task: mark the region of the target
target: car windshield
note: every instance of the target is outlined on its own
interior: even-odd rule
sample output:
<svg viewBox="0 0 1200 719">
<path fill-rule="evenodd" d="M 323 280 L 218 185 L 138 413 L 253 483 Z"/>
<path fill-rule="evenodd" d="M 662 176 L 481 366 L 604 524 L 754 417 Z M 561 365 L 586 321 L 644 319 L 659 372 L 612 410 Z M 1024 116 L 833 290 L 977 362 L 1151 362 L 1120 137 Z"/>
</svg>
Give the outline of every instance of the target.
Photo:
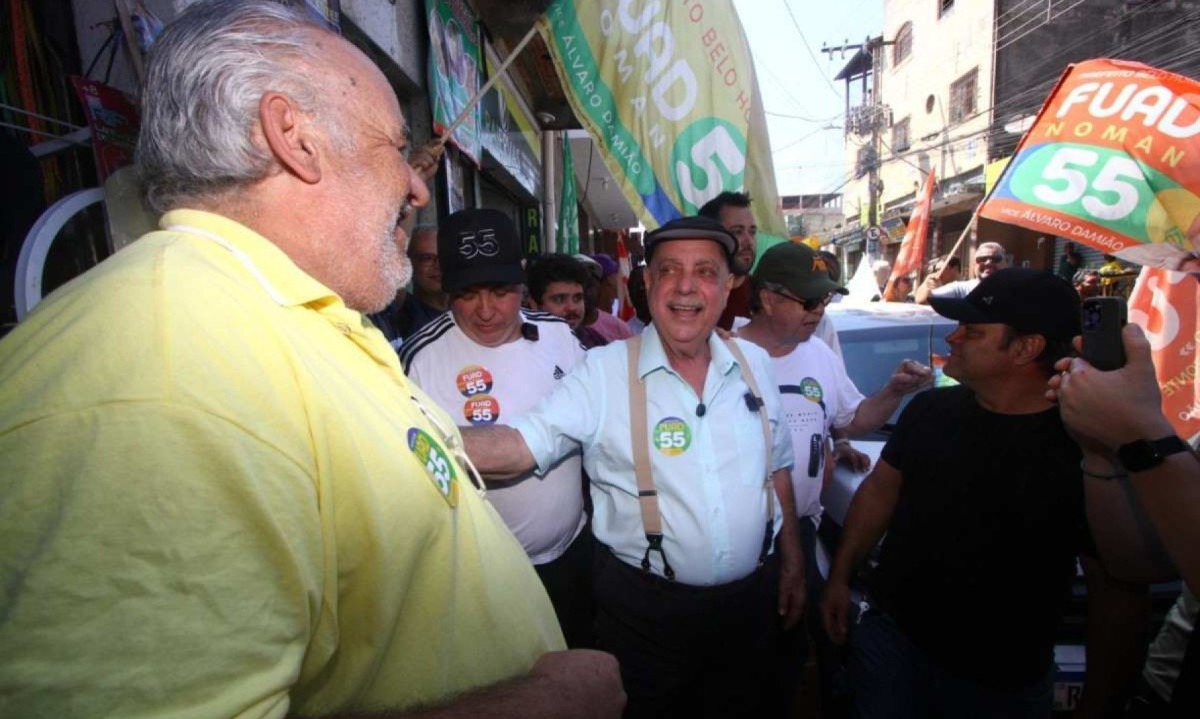
<svg viewBox="0 0 1200 719">
<path fill-rule="evenodd" d="M 826 310 L 836 330 L 848 375 L 862 393 L 869 396 L 883 388 L 900 362 L 906 359 L 913 359 L 934 368 L 938 385 L 954 384 L 953 380 L 940 374 L 941 359 L 949 350 L 944 338 L 956 327 L 956 322 L 939 315 L 928 306 L 905 303 L 878 303 L 862 304 L 834 303 Z M 893 424 L 910 398 L 906 398 L 886 424 Z"/>
</svg>

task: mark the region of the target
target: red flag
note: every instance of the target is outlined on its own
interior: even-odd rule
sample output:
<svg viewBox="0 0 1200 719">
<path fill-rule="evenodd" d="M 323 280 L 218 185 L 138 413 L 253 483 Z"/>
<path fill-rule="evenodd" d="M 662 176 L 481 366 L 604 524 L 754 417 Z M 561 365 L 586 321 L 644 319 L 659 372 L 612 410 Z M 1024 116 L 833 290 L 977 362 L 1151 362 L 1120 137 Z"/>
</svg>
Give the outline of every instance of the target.
<svg viewBox="0 0 1200 719">
<path fill-rule="evenodd" d="M 1200 328 L 1197 321 L 1200 314 L 1200 283 L 1194 275 L 1144 266 L 1128 301 L 1129 320 L 1141 326 L 1150 342 L 1157 377 L 1162 393 L 1162 406 L 1164 414 L 1181 437 L 1189 439 L 1200 433 L 1200 383 L 1197 379 L 1200 368 L 1200 355 L 1197 351 L 1197 344 L 1200 340 Z"/>
<path fill-rule="evenodd" d="M 897 278 L 903 276 L 910 276 L 915 272 L 919 272 L 923 267 L 931 206 L 935 180 L 935 174 L 932 168 L 926 178 L 918 197 L 890 275 L 883 297 L 886 301 L 904 301 L 904 297 L 895 296 L 893 286 Z"/>
<path fill-rule="evenodd" d="M 619 303 L 618 318 L 624 321 L 629 320 L 637 313 L 630 300 L 627 285 L 632 270 L 631 259 L 624 240 L 626 235 L 624 230 L 618 234 L 616 247 L 620 278 L 618 285 L 618 295 Z"/>
<path fill-rule="evenodd" d="M 1177 270 L 1200 245 L 1200 237 L 1193 234 L 1200 212 L 1200 135 L 1196 130 L 1200 113 L 1200 81 L 1138 63 L 1109 59 L 1095 59 L 1068 66 L 990 193 L 978 210 L 980 217 L 1080 242 L 1133 263 Z"/>
</svg>

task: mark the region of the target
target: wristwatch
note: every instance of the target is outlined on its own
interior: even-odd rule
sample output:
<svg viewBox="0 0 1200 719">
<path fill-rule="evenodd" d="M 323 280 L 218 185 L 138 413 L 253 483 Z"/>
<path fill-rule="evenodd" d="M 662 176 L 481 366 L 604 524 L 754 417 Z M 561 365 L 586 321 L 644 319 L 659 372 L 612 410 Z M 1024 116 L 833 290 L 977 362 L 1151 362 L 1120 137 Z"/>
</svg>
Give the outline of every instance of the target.
<svg viewBox="0 0 1200 719">
<path fill-rule="evenodd" d="M 1174 435 L 1154 440 L 1139 440 L 1122 445 L 1117 449 L 1117 456 L 1121 464 L 1131 472 L 1138 472 L 1147 470 L 1159 465 L 1169 456 L 1176 453 L 1188 451 L 1189 447 L 1182 439 Z"/>
</svg>

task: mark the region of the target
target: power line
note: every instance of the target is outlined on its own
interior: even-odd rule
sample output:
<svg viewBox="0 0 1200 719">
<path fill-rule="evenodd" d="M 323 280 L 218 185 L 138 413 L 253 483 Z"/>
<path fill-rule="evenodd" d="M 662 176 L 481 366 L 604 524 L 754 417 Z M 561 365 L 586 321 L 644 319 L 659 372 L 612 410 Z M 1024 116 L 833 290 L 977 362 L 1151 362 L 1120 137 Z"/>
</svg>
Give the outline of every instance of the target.
<svg viewBox="0 0 1200 719">
<path fill-rule="evenodd" d="M 1195 23 L 1200 17 L 1200 9 L 1188 12 L 1176 22 L 1138 34 L 1115 48 L 1105 51 L 1106 56 L 1119 57 L 1127 53 L 1136 55 L 1141 62 L 1168 71 L 1189 67 L 1189 63 L 1200 58 L 1200 44 L 1180 42 L 1193 36 Z M 1052 66 L 1059 57 L 1064 69 L 1070 56 L 1108 31 L 1117 30 L 1123 24 L 1140 15 L 1158 9 L 1148 5 L 1128 11 L 1072 42 L 1056 46 L 1056 51 L 1040 62 L 1045 66 Z M 994 105 L 980 110 L 961 120 L 961 124 L 994 111 L 999 107 L 1018 109 L 1024 104 L 1037 102 L 1041 107 L 1061 72 L 1032 85 Z M 1047 15 L 1033 26 L 1027 17 L 1009 33 L 998 32 L 995 36 L 996 53 L 1016 43 L 1080 5 L 1082 0 L 1077 0 L 1068 7 L 1054 7 L 1047 1 Z M 892 154 L 903 162 L 911 154 L 933 151 L 978 137 L 990 143 L 1009 134 L 997 125 L 998 119 L 993 117 L 990 124 L 982 129 L 946 138 L 942 141 Z M 1000 15 L 1002 23 L 1010 27 L 1018 20 L 1017 13 L 1026 13 L 1041 0 L 1028 0 L 1014 6 Z M 856 172 L 851 171 L 845 180 L 827 192 L 835 192 L 856 179 Z"/>
<path fill-rule="evenodd" d="M 840 99 L 843 98 L 841 94 L 828 77 L 808 43 L 806 38 L 787 0 L 782 0 L 783 4 L 786 9 L 799 36 L 810 58 L 817 69 L 819 74 L 825 81 L 827 85 L 836 97 Z"/>
<path fill-rule="evenodd" d="M 820 127 L 794 141 L 791 142 L 782 147 L 772 150 L 771 154 L 775 155 L 788 149 L 821 132 L 837 128 Z"/>
<path fill-rule="evenodd" d="M 828 123 L 842 118 L 845 113 L 838 113 L 826 118 L 812 118 L 799 115 L 779 113 L 764 109 L 764 114 L 775 117 L 790 119 L 796 119 L 809 122 L 820 123 Z"/>
</svg>

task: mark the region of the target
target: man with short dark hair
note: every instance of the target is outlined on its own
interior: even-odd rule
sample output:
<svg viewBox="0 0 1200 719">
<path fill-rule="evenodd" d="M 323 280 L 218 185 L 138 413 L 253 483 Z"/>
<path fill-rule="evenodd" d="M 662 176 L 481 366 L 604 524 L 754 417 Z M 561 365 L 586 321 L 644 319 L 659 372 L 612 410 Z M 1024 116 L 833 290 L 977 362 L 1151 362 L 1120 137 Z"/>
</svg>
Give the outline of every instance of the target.
<svg viewBox="0 0 1200 719">
<path fill-rule="evenodd" d="M 467 209 L 448 216 L 438 234 L 438 253 L 444 264 L 442 284 L 450 296 L 450 311 L 410 337 L 399 353 L 407 375 L 462 426 L 487 426 L 519 417 L 552 391 L 583 357 L 583 350 L 566 321 L 552 314 L 521 309 L 522 243 L 511 221 L 501 210 Z M 592 622 L 590 573 L 591 553 L 590 535 L 586 533 L 580 457 L 575 453 L 552 465 L 543 476 L 524 475 L 489 489 L 489 499 L 520 541 L 548 592 L 570 647 L 591 647 Z"/>
<path fill-rule="evenodd" d="M 594 329 L 584 325 L 587 309 L 587 288 L 595 281 L 588 267 L 573 257 L 562 253 L 534 259 L 527 270 L 527 285 L 530 302 L 534 309 L 549 313 L 564 319 L 574 332 L 585 349 L 606 345 L 609 341 Z"/>
<path fill-rule="evenodd" d="M 1099 274 L 1096 270 L 1080 270 L 1076 275 L 1074 282 L 1075 287 L 1081 298 L 1085 299 L 1091 297 L 1096 297 L 1102 295 L 1102 280 Z"/>
<path fill-rule="evenodd" d="M 1054 636 L 1081 550 L 1089 588 L 1089 612 L 1113 611 L 1101 638 L 1088 648 L 1089 682 L 1083 702 L 1092 702 L 1121 683 L 1105 675 L 1105 642 L 1118 643 L 1137 627 L 1121 612 L 1144 607 L 1144 588 L 1112 581 L 1095 558 L 1085 516 L 1079 451 L 1044 392 L 1056 360 L 1071 353 L 1071 338 L 1080 331 L 1079 300 L 1070 284 L 1049 273 L 1013 267 L 990 274 L 965 298 L 931 298 L 935 311 L 960 323 L 947 338 L 951 351 L 944 371 L 962 385 L 930 390 L 914 397 L 903 413 L 878 462 L 852 500 L 823 603 L 824 623 L 834 641 L 844 641 L 850 629 L 849 679 L 858 717 L 970 716 L 1047 717 L 1051 707 Z M 849 585 L 853 572 L 886 532 L 868 587 L 867 608 L 850 628 Z"/>
<path fill-rule="evenodd" d="M 757 253 L 757 225 L 751 209 L 752 201 L 748 193 L 723 191 L 699 209 L 698 215 L 716 220 L 736 238 L 737 244 L 732 263 L 733 283 L 726 306 L 719 319 L 718 326 L 727 330 L 732 329 L 735 317 L 749 317 L 749 299 L 753 291 L 748 280 Z"/>
</svg>

